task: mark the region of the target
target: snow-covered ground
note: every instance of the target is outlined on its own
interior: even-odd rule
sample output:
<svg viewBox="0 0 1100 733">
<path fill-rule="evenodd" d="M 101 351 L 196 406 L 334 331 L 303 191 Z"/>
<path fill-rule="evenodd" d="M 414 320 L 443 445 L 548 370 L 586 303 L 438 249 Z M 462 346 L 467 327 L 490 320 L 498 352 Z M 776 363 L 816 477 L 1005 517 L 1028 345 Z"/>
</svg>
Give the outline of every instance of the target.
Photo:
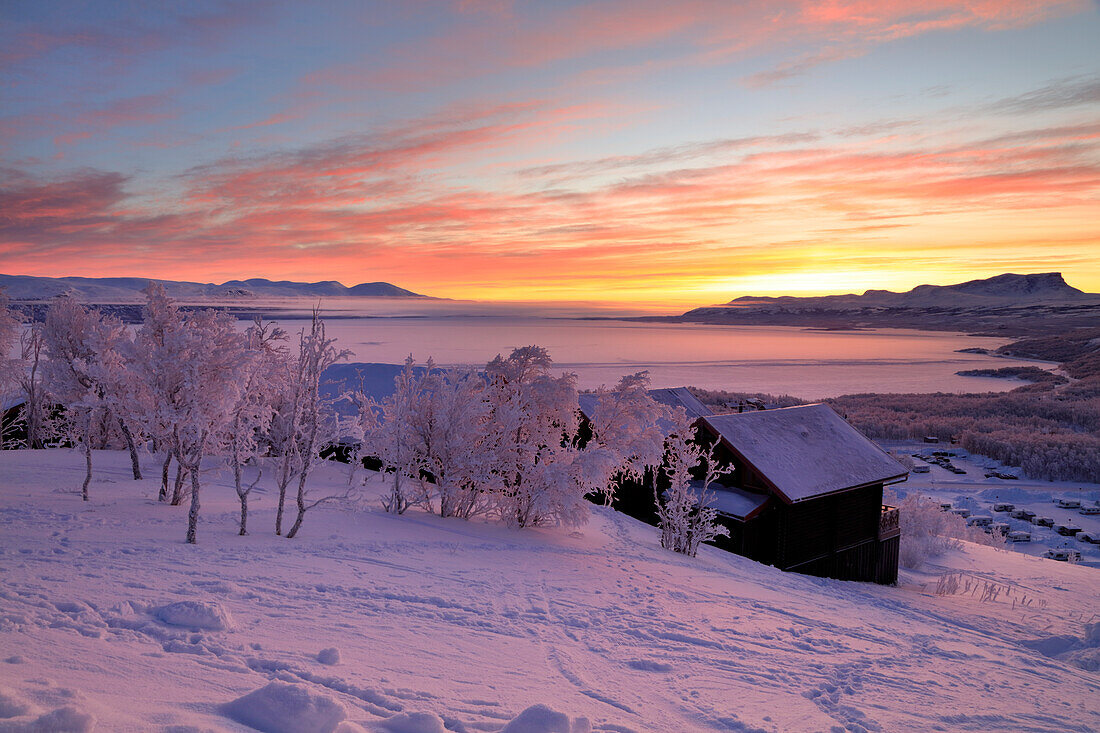
<svg viewBox="0 0 1100 733">
<path fill-rule="evenodd" d="M 477 521 L 443 520 L 414 510 L 398 518 L 378 511 L 371 500 L 358 507 L 324 507 L 311 511 L 297 540 L 273 537 L 271 493 L 254 502 L 250 537 L 236 537 L 237 502 L 224 474 L 207 471 L 198 546 L 184 545 L 185 510 L 156 503 L 156 480 L 130 481 L 126 455 L 100 452 L 89 504 L 72 494 L 82 473 L 80 454 L 62 451 L 0 451 L 0 730 L 89 730 L 131 731 L 368 730 L 395 733 L 608 731 L 1086 731 L 1100 728 L 1100 625 L 1100 571 L 972 545 L 920 573 L 904 573 L 899 588 L 790 575 L 708 547 L 692 560 L 660 549 L 654 529 L 602 508 L 582 530 L 511 530 Z M 334 485 L 345 480 L 346 467 L 324 466 L 317 478 Z"/>
<path fill-rule="evenodd" d="M 899 492 L 914 491 L 961 508 L 970 509 L 972 514 L 992 516 L 994 522 L 1008 523 L 1011 531 L 1028 531 L 1031 535 L 1031 543 L 1010 543 L 1006 546 L 1016 551 L 1038 556 L 1050 548 L 1070 548 L 1080 552 L 1084 564 L 1100 569 L 1100 546 L 1057 534 L 1052 527 L 1042 527 L 1025 520 L 1012 518 L 1008 513 L 992 511 L 995 503 L 1012 503 L 1016 509 L 1027 509 L 1035 512 L 1037 517 L 1050 517 L 1055 525 L 1074 525 L 1095 536 L 1100 536 L 1100 515 L 1083 515 L 1076 509 L 1060 508 L 1056 502 L 1060 497 L 1076 499 L 1083 505 L 1094 505 L 1100 497 L 1100 483 L 1049 481 L 1027 477 L 1017 468 L 1006 467 L 996 461 L 981 455 L 971 455 L 957 445 L 878 441 L 885 448 L 901 455 L 922 454 L 929 455 L 934 451 L 951 451 L 958 455 L 949 459 L 958 468 L 965 470 L 966 474 L 955 474 L 938 465 L 931 465 L 930 473 L 911 473 L 907 481 L 895 487 Z M 990 470 L 1021 476 L 1016 481 L 984 477 Z M 919 459 L 913 459 L 914 465 L 930 465 Z"/>
</svg>

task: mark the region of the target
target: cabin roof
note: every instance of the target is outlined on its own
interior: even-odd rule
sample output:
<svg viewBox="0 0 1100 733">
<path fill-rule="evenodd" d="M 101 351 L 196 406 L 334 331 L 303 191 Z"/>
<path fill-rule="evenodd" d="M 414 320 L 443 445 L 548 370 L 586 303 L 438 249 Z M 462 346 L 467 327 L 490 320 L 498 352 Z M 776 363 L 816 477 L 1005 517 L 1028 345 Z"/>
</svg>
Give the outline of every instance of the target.
<svg viewBox="0 0 1100 733">
<path fill-rule="evenodd" d="M 721 514 L 743 520 L 755 515 L 770 497 L 768 494 L 756 493 L 735 487 L 718 486 L 712 485 L 710 491 L 712 496 L 710 504 Z M 702 481 L 692 481 L 690 485 L 698 497 L 702 493 L 703 485 Z"/>
<path fill-rule="evenodd" d="M 648 390 L 649 396 L 659 403 L 671 407 L 681 407 L 685 409 L 689 418 L 693 421 L 705 416 L 711 415 L 712 411 L 702 403 L 685 387 L 675 387 L 673 388 L 661 388 Z M 581 411 L 587 418 L 591 419 L 600 394 L 595 392 L 579 394 L 578 400 Z"/>
<path fill-rule="evenodd" d="M 746 413 L 708 416 L 703 422 L 720 438 L 722 443 L 754 468 L 784 501 L 791 503 L 874 483 L 891 483 L 905 478 L 907 470 L 882 449 L 853 427 L 826 404 L 807 405 Z"/>
</svg>

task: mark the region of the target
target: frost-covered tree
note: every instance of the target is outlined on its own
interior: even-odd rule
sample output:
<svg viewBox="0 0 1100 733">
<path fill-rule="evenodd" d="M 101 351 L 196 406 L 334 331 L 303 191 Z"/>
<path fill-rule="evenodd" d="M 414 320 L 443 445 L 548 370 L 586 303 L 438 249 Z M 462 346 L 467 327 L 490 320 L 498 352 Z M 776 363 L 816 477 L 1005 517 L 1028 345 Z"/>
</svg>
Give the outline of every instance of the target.
<svg viewBox="0 0 1100 733">
<path fill-rule="evenodd" d="M 231 414 L 222 434 L 224 451 L 233 473 L 235 490 L 240 503 L 239 536 L 247 535 L 248 498 L 261 479 L 263 472 L 259 459 L 263 448 L 261 441 L 270 428 L 274 407 L 267 388 L 270 375 L 277 370 L 280 360 L 285 358 L 285 331 L 258 318 L 245 334 L 245 346 L 240 367 L 241 389 L 231 409 Z M 243 478 L 245 465 L 251 462 L 256 464 L 257 474 L 249 484 Z"/>
<path fill-rule="evenodd" d="M 697 441 L 693 422 L 681 408 L 673 411 L 671 422 L 671 431 L 665 442 L 666 454 L 663 470 L 669 482 L 667 490 L 660 492 L 655 478 L 653 486 L 660 531 L 662 547 L 694 557 L 700 544 L 720 536 L 728 536 L 728 530 L 717 522 L 717 511 L 712 505 L 714 495 L 710 488 L 714 481 L 733 469 L 720 466 L 715 457 L 713 445 L 706 449 Z M 692 473 L 701 474 L 701 480 L 695 481 Z"/>
<path fill-rule="evenodd" d="M 34 322 L 19 336 L 19 346 L 21 366 L 18 372 L 18 385 L 25 401 L 22 413 L 26 426 L 27 436 L 26 443 L 28 448 L 35 448 L 41 446 L 43 425 L 47 422 L 47 395 L 43 379 L 43 371 L 45 356 L 45 344 L 42 323 Z"/>
<path fill-rule="evenodd" d="M 129 413 L 151 441 L 155 451 L 163 452 L 160 500 L 168 500 L 168 483 L 170 466 L 173 456 L 173 425 L 168 422 L 169 414 L 159 409 L 160 404 L 173 404 L 183 386 L 172 361 L 175 357 L 167 342 L 168 336 L 183 327 L 183 316 L 161 284 L 151 281 L 145 289 L 146 301 L 142 311 L 142 324 L 134 336 L 134 352 L 130 367 L 132 374 Z M 177 464 L 177 474 L 172 499 L 173 505 L 178 505 L 182 500 L 184 472 L 181 465 Z"/>
<path fill-rule="evenodd" d="M 661 463 L 664 456 L 665 429 L 669 426 L 671 413 L 669 408 L 655 401 L 648 393 L 650 384 L 648 372 L 642 371 L 622 378 L 613 392 L 602 389 L 598 392 L 590 423 L 594 443 L 618 455 L 619 464 L 614 480 L 608 482 L 602 491 L 606 505 L 610 506 L 619 485 L 626 481 L 641 482 L 648 471 L 656 469 Z"/>
<path fill-rule="evenodd" d="M 82 498 L 87 502 L 92 473 L 92 443 L 97 420 L 107 407 L 107 376 L 125 340 L 125 328 L 117 320 L 85 307 L 69 297 L 58 297 L 48 308 L 42 328 L 44 346 L 48 357 L 44 377 L 50 391 L 65 408 L 74 439 L 81 444 L 85 455 L 86 472 L 81 491 Z"/>
<path fill-rule="evenodd" d="M 552 361 L 546 349 L 536 346 L 516 348 L 507 358 L 499 355 L 486 366 L 488 408 L 484 444 L 493 461 L 495 512 L 509 526 L 522 527 L 553 523 L 575 526 L 587 521 L 588 505 L 584 498 L 587 493 L 601 490 L 611 478 L 616 462 L 612 453 L 595 445 L 582 450 L 577 447 L 577 411 L 576 374 L 551 375 Z"/>
<path fill-rule="evenodd" d="M 10 356 L 14 351 L 16 343 L 20 337 L 21 327 L 21 318 L 10 306 L 10 301 L 4 290 L 0 287 L 0 398 L 3 398 L 15 390 L 22 372 L 22 365 L 20 361 Z M 5 436 L 0 429 L 0 450 L 4 447 Z"/>
<path fill-rule="evenodd" d="M 358 408 L 358 418 L 366 450 L 380 461 L 383 474 L 389 485 L 389 491 L 382 499 L 383 510 L 390 513 L 401 514 L 419 497 L 411 487 L 419 485 L 422 462 L 418 447 L 419 441 L 413 429 L 413 414 L 419 411 L 423 396 L 423 380 L 417 373 L 412 355 L 406 359 L 403 370 L 395 378 L 393 392 L 379 403 L 360 392 L 354 398 Z"/>
<path fill-rule="evenodd" d="M 269 438 L 276 460 L 276 481 L 280 492 L 276 518 L 276 534 L 282 534 L 287 489 L 292 481 L 297 480 L 296 502 L 297 516 L 286 537 L 295 538 L 308 510 L 324 502 L 340 497 L 332 495 L 313 497 L 309 495 L 308 476 L 318 461 L 321 448 L 337 439 L 338 423 L 330 401 L 320 393 L 322 374 L 328 367 L 349 356 L 350 352 L 337 350 L 334 345 L 336 340 L 326 336 L 324 322 L 315 308 L 310 328 L 300 331 L 298 354 L 282 367 L 278 388 L 282 391 L 277 397 Z"/>
<path fill-rule="evenodd" d="M 430 509 L 436 501 L 440 517 L 458 517 L 467 519 L 490 509 L 488 481 L 492 467 L 491 458 L 485 451 L 485 421 L 489 407 L 484 398 L 486 382 L 474 372 L 466 370 L 436 370 L 430 365 L 420 380 L 418 399 L 413 402 L 407 416 L 419 471 L 420 496 Z"/>
<path fill-rule="evenodd" d="M 180 328 L 170 329 L 165 335 L 165 352 L 176 355 L 173 368 L 175 375 L 169 378 L 178 385 L 171 402 L 158 407 L 164 423 L 172 427 L 172 449 L 175 459 L 189 474 L 191 491 L 186 540 L 190 544 L 196 543 L 200 506 L 200 467 L 204 456 L 222 447 L 223 438 L 245 385 L 243 366 L 246 361 L 243 336 L 235 330 L 232 316 L 211 309 L 192 312 L 184 317 Z"/>
</svg>

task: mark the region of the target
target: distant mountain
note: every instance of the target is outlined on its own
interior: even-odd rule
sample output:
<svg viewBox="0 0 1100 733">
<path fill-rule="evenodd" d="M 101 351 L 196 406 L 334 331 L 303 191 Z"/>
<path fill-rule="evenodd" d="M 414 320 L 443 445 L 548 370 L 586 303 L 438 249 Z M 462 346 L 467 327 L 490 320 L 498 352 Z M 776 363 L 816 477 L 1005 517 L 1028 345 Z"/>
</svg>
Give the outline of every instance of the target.
<svg viewBox="0 0 1100 733">
<path fill-rule="evenodd" d="M 789 325 L 822 328 L 886 327 L 942 330 L 1035 333 L 1045 329 L 1089 325 L 1100 318 L 1100 294 L 1086 293 L 1067 284 L 1060 273 L 1008 274 L 946 286 L 920 285 L 907 292 L 868 290 L 862 294 L 797 297 L 742 296 L 721 305 L 697 308 L 681 315 L 656 320 L 755 325 Z"/>
<path fill-rule="evenodd" d="M 1018 274 L 1009 273 L 985 279 L 944 286 L 920 285 L 909 291 L 899 293 L 886 290 L 867 290 L 861 295 L 852 294 L 808 297 L 781 296 L 775 297 L 743 296 L 730 301 L 728 305 L 735 306 L 775 304 L 788 307 L 844 310 L 871 307 L 949 307 L 1080 301 L 1100 298 L 1100 295 L 1090 295 L 1067 284 L 1060 273 Z"/>
<path fill-rule="evenodd" d="M 335 281 L 308 283 L 255 278 L 246 280 L 234 280 L 219 284 L 158 280 L 164 286 L 171 297 L 179 299 L 240 299 L 282 297 L 356 297 L 429 298 L 386 282 L 363 283 L 349 287 Z M 71 277 L 53 278 L 0 274 L 0 285 L 11 298 L 19 300 L 36 300 L 47 299 L 63 293 L 70 293 L 84 301 L 98 303 L 128 303 L 143 299 L 142 291 L 152 279 L 142 278 L 95 278 Z"/>
</svg>

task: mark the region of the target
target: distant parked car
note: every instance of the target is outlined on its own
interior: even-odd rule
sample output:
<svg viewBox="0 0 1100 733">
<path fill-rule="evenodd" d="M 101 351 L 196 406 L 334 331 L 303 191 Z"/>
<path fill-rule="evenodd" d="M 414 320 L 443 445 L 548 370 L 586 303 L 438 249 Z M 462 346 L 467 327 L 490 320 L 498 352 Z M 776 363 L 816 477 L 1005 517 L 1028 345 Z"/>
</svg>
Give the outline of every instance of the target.
<svg viewBox="0 0 1100 733">
<path fill-rule="evenodd" d="M 1014 511 L 1009 515 L 1014 518 L 1029 521 L 1033 519 L 1036 515 L 1035 512 L 1031 511 L 1027 509 L 1018 509 Z"/>
<path fill-rule="evenodd" d="M 1031 536 L 1030 532 L 1022 531 L 1014 531 L 1008 533 L 1006 540 L 1013 543 L 1022 542 L 1031 542 Z"/>
<path fill-rule="evenodd" d="M 1083 506 L 1078 510 L 1081 515 L 1100 515 L 1100 506 Z"/>
<path fill-rule="evenodd" d="M 993 512 L 1012 512 L 1015 508 L 1014 504 L 1001 502 L 1003 503 L 995 503 L 993 506 Z"/>
<path fill-rule="evenodd" d="M 911 470 L 912 473 L 930 473 L 930 466 L 926 465 L 916 465 Z"/>
<path fill-rule="evenodd" d="M 986 527 L 991 526 L 993 522 L 993 517 L 986 515 L 977 515 L 968 517 L 966 521 L 967 526 Z"/>
<path fill-rule="evenodd" d="M 1093 531 L 1091 532 L 1081 532 L 1076 535 L 1077 541 L 1100 545 L 1100 532 Z"/>
<path fill-rule="evenodd" d="M 1081 506 L 1080 500 L 1076 499 L 1066 498 L 1058 498 L 1057 501 L 1057 505 L 1061 508 L 1070 508 L 1074 509 L 1082 507 Z"/>
<path fill-rule="evenodd" d="M 1065 562 L 1077 562 L 1081 560 L 1081 552 L 1065 548 L 1054 548 L 1043 553 L 1040 557 Z"/>
<path fill-rule="evenodd" d="M 970 516 L 971 512 L 969 509 L 961 508 L 954 508 L 950 509 L 950 513 L 954 514 L 961 517 L 966 518 Z"/>
<path fill-rule="evenodd" d="M 965 470 L 953 465 L 947 467 L 952 473 L 960 475 L 964 475 L 967 473 Z"/>
<path fill-rule="evenodd" d="M 1053 528 L 1059 535 L 1068 536 L 1072 536 L 1081 531 L 1081 528 L 1073 525 L 1058 525 Z"/>
<path fill-rule="evenodd" d="M 927 436 L 923 438 L 923 442 L 927 444 L 935 444 L 939 443 L 939 438 L 934 436 Z"/>
<path fill-rule="evenodd" d="M 1037 526 L 1046 527 L 1053 527 L 1054 523 L 1053 519 L 1049 517 L 1036 517 L 1033 523 Z"/>
</svg>

